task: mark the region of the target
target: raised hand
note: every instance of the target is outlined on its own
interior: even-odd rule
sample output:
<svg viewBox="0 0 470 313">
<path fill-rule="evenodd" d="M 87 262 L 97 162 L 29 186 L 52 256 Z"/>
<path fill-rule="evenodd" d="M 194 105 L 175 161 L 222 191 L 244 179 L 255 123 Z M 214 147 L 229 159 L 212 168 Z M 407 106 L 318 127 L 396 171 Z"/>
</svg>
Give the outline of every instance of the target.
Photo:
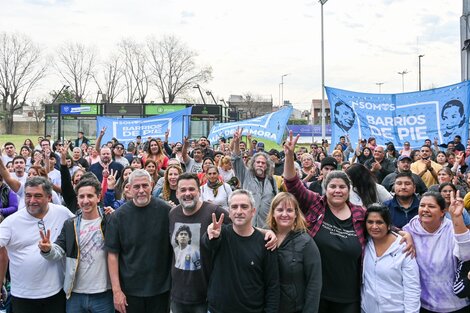
<svg viewBox="0 0 470 313">
<path fill-rule="evenodd" d="M 107 179 L 108 189 L 114 189 L 116 185 L 116 179 L 118 172 L 116 169 L 115 172 L 112 168 L 109 174 L 106 179 Z"/>
<path fill-rule="evenodd" d="M 455 196 L 454 197 L 454 193 L 450 193 L 450 200 L 449 211 L 452 216 L 457 218 L 462 216 L 464 208 L 464 202 L 462 198 L 460 196 L 460 192 L 458 189 Z"/>
<path fill-rule="evenodd" d="M 100 135 L 101 137 L 104 136 L 104 135 L 106 131 L 107 127 L 106 126 L 102 128 L 100 132 Z"/>
<path fill-rule="evenodd" d="M 289 135 L 283 147 L 286 156 L 289 155 L 294 156 L 295 147 L 300 136 L 301 135 L 297 135 L 294 139 L 293 135 L 293 131 L 289 131 Z"/>
<path fill-rule="evenodd" d="M 39 249 L 43 252 L 46 253 L 50 251 L 52 246 L 50 240 L 50 230 L 47 230 L 45 235 L 42 230 L 39 230 L 41 238 L 38 245 Z"/>
<path fill-rule="evenodd" d="M 224 214 L 222 213 L 218 221 L 217 221 L 215 213 L 212 213 L 212 223 L 208 226 L 207 231 L 208 236 L 209 240 L 212 240 L 214 238 L 218 238 L 220 235 L 221 230 L 221 226 L 223 222 L 224 218 Z"/>
</svg>

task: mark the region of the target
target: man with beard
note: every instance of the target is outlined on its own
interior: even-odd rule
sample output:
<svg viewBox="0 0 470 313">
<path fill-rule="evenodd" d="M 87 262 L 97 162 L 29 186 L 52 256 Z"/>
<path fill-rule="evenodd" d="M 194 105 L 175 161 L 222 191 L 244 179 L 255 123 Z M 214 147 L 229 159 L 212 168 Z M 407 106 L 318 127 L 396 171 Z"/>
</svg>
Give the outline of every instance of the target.
<svg viewBox="0 0 470 313">
<path fill-rule="evenodd" d="M 115 174 L 117 172 L 116 180 L 120 178 L 123 167 L 120 163 L 112 161 L 111 149 L 106 146 L 100 149 L 100 161 L 90 166 L 89 171 L 96 175 L 96 176 L 100 182 L 103 182 L 103 177 L 107 177 L 112 169 Z"/>
<path fill-rule="evenodd" d="M 411 157 L 406 155 L 401 155 L 398 159 L 397 163 L 397 167 L 396 171 L 387 175 L 383 180 L 381 184 L 390 192 L 393 192 L 394 183 L 398 173 L 404 172 L 411 173 L 414 183 L 416 187 L 416 192 L 421 195 L 428 190 L 421 177 L 411 172 L 410 168 L 412 163 Z"/>
<path fill-rule="evenodd" d="M 395 194 L 393 198 L 384 202 L 384 205 L 388 207 L 390 211 L 392 219 L 392 224 L 400 229 L 409 222 L 412 218 L 418 214 L 419 200 L 415 193 L 416 186 L 412 176 L 411 172 L 401 172 L 396 175 L 396 178 L 394 184 Z"/>
<path fill-rule="evenodd" d="M 200 200 L 200 191 L 199 180 L 195 174 L 183 173 L 178 178 L 176 194 L 180 204 L 170 211 L 169 217 L 171 242 L 173 246 L 174 256 L 171 271 L 172 276 L 171 299 L 171 309 L 173 313 L 193 312 L 198 313 L 207 312 L 207 288 L 209 281 L 209 276 L 212 265 L 211 255 L 205 248 L 201 246 L 201 238 L 208 226 L 212 221 L 212 216 L 213 212 L 218 218 L 226 211 L 215 204 Z M 228 219 L 223 220 L 228 223 Z M 200 257 L 195 258 L 196 255 Z"/>
<path fill-rule="evenodd" d="M 237 129 L 234 134 L 233 141 L 233 154 L 232 158 L 233 168 L 235 172 L 235 176 L 239 179 L 243 189 L 250 190 L 254 197 L 256 210 L 254 218 L 252 220 L 254 227 L 266 228 L 266 219 L 270 206 L 272 200 L 277 193 L 278 189 L 273 177 L 274 169 L 274 164 L 266 153 L 262 152 L 255 153 L 248 163 L 248 166 L 245 166 L 239 150 L 239 144 L 243 130 L 244 129 Z"/>
<path fill-rule="evenodd" d="M 26 209 L 20 210 L 3 221 L 0 225 L 0 247 L 6 247 L 10 261 L 12 308 L 14 312 L 19 313 L 42 312 L 46 313 L 65 312 L 65 295 L 62 289 L 64 278 L 64 268 L 62 262 L 48 262 L 38 252 L 38 244 L 41 240 L 40 231 L 47 233 L 49 238 L 54 241 L 58 238 L 64 222 L 74 216 L 66 207 L 50 203 L 52 195 L 52 184 L 45 177 L 34 177 L 27 180 L 25 187 L 25 199 Z M 9 259 L 1 257 L 0 268 L 6 268 Z M 1 253 L 5 253 L 4 249 L 0 249 Z"/>
<path fill-rule="evenodd" d="M 206 136 L 201 136 L 198 142 L 198 145 L 203 155 L 203 159 L 207 157 L 211 157 L 213 160 L 214 156 L 214 152 L 209 146 L 209 142 Z M 194 158 L 194 148 L 191 154 Z"/>
<path fill-rule="evenodd" d="M 108 267 L 113 293 L 115 309 L 122 313 L 167 313 L 169 309 L 169 293 L 171 285 L 170 274 L 172 255 L 169 233 L 169 212 L 171 208 L 165 201 L 152 197 L 153 181 L 149 173 L 141 168 L 132 172 L 129 178 L 129 185 L 133 200 L 126 203 L 113 213 L 111 220 L 106 232 L 105 241 L 105 247 L 108 252 Z"/>
<path fill-rule="evenodd" d="M 428 189 L 430 186 L 438 183 L 437 176 L 438 171 L 443 167 L 441 165 L 431 160 L 432 151 L 430 147 L 431 146 L 423 145 L 420 150 L 421 159 L 411 164 L 411 171 L 421 177 Z"/>
<path fill-rule="evenodd" d="M 216 220 L 216 214 L 212 214 L 212 223 L 208 226 L 207 231 L 202 239 L 203 245 L 212 252 L 214 265 L 208 289 L 208 311 L 216 313 L 222 312 L 231 313 L 261 312 L 272 313 L 277 313 L 279 309 L 280 288 L 277 255 L 277 251 L 272 252 L 265 249 L 263 236 L 261 232 L 252 226 L 252 220 L 255 216 L 256 209 L 254 205 L 255 201 L 250 191 L 242 189 L 233 192 L 229 199 L 229 216 L 232 221 L 232 225 L 223 225 L 223 216 Z"/>
</svg>

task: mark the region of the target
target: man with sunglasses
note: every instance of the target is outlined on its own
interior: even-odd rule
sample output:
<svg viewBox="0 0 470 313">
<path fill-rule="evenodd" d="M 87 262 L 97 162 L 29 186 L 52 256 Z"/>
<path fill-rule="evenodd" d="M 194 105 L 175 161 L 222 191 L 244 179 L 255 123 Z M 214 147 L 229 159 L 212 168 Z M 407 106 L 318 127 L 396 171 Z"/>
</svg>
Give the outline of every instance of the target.
<svg viewBox="0 0 470 313">
<path fill-rule="evenodd" d="M 65 295 L 62 289 L 64 278 L 64 268 L 62 262 L 47 262 L 38 252 L 38 243 L 41 239 L 40 231 L 48 233 L 51 240 L 56 240 L 65 221 L 74 215 L 66 207 L 50 203 L 52 195 L 52 184 L 44 177 L 34 177 L 27 180 L 25 187 L 25 209 L 19 211 L 3 221 L 0 226 L 0 272 L 5 273 L 8 261 L 5 254 L 7 250 L 10 261 L 12 308 L 15 313 L 28 313 L 32 312 L 47 313 L 65 312 Z"/>
</svg>

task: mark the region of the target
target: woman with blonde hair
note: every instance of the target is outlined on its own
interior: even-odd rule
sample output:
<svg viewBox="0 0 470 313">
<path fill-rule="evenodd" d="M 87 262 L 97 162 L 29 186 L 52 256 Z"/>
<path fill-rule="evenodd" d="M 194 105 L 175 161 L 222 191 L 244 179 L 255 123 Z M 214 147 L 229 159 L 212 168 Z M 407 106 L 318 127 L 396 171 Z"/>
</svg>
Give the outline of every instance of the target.
<svg viewBox="0 0 470 313">
<path fill-rule="evenodd" d="M 235 177 L 234 171 L 232 167 L 232 163 L 231 158 L 230 156 L 224 156 L 219 159 L 218 167 L 219 173 L 223 180 L 223 182 L 227 183 L 234 175 Z"/>
<path fill-rule="evenodd" d="M 176 196 L 177 183 L 178 177 L 184 172 L 179 165 L 171 164 L 166 169 L 163 177 L 164 177 L 163 187 L 155 190 L 153 194 L 154 197 L 159 197 L 167 202 L 173 207 L 179 204 L 179 202 Z"/>
<path fill-rule="evenodd" d="M 267 218 L 267 225 L 275 232 L 278 239 L 278 258 L 281 292 L 279 312 L 287 313 L 300 312 L 318 312 L 322 282 L 322 274 L 320 253 L 315 243 L 307 232 L 307 223 L 294 196 L 287 192 L 281 192 L 273 198 Z"/>
</svg>

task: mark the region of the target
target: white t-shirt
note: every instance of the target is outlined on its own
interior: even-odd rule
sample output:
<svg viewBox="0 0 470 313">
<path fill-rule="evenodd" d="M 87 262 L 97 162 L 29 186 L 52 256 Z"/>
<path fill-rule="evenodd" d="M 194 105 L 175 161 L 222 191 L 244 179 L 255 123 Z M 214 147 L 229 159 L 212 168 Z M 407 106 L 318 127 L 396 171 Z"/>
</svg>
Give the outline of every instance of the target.
<svg viewBox="0 0 470 313">
<path fill-rule="evenodd" d="M 53 184 L 59 187 L 61 186 L 61 175 L 60 171 L 54 168 L 53 170 L 48 173 L 48 177 L 49 177 L 52 183 Z"/>
<path fill-rule="evenodd" d="M 77 274 L 76 274 L 73 292 L 87 294 L 94 294 L 104 292 L 111 288 L 108 272 L 107 261 L 107 255 L 104 249 L 104 237 L 101 228 L 101 224 L 102 218 L 101 217 L 91 220 L 86 220 L 82 218 L 80 224 L 80 238 L 79 236 L 80 255 Z"/>
<path fill-rule="evenodd" d="M 38 245 L 40 238 L 38 222 L 41 220 L 29 214 L 27 210 L 21 210 L 16 213 L 9 216 L 0 224 L 0 246 L 7 249 L 10 262 L 11 288 L 12 295 L 17 297 L 31 299 L 39 299 L 49 297 L 58 293 L 63 288 L 64 272 L 64 261 L 52 262 L 45 259 L 40 255 L 40 251 Z M 46 229 L 51 231 L 50 238 L 51 242 L 55 241 L 59 235 L 63 226 L 65 220 L 74 216 L 66 207 L 59 205 L 49 204 L 49 210 L 42 220 Z"/>
</svg>

